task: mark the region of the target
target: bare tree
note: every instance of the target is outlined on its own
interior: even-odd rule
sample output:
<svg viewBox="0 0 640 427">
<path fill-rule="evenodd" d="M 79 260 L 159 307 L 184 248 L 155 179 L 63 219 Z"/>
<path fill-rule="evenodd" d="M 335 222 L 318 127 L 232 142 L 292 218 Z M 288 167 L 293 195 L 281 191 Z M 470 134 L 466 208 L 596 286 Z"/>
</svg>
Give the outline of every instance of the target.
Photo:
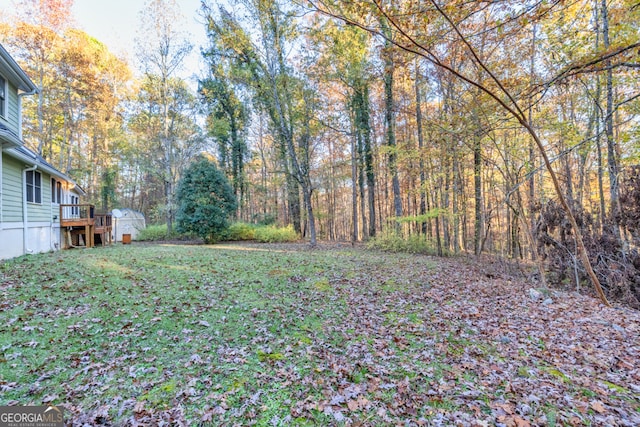
<svg viewBox="0 0 640 427">
<path fill-rule="evenodd" d="M 162 157 L 162 170 L 166 208 L 166 218 L 168 233 L 172 232 L 175 211 L 174 206 L 174 188 L 177 181 L 175 153 L 173 147 L 177 136 L 174 130 L 170 112 L 173 97 L 170 92 L 172 88 L 171 80 L 176 74 L 186 56 L 190 53 L 192 46 L 188 41 L 187 34 L 182 33 L 180 22 L 184 19 L 179 12 L 179 8 L 176 0 L 148 0 L 140 13 L 141 23 L 140 31 L 137 41 L 137 53 L 146 77 L 156 81 L 159 98 L 161 129 L 161 133 L 157 136 Z"/>
</svg>

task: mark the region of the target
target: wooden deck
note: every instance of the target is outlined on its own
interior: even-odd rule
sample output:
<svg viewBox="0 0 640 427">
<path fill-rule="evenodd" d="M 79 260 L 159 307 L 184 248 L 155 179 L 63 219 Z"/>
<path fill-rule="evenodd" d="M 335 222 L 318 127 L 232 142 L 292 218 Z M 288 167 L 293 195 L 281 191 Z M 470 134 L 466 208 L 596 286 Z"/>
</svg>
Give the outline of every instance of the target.
<svg viewBox="0 0 640 427">
<path fill-rule="evenodd" d="M 99 214 L 95 214 L 94 219 L 94 239 L 95 241 L 95 236 L 99 236 L 101 245 L 104 246 L 112 243 L 112 214 L 101 213 Z"/>
<path fill-rule="evenodd" d="M 68 239 L 71 246 L 77 246 L 94 247 L 96 243 L 96 237 L 102 246 L 112 243 L 111 235 L 112 231 L 112 215 L 107 213 L 95 213 L 95 206 L 90 204 L 60 204 L 60 227 L 66 229 Z"/>
</svg>

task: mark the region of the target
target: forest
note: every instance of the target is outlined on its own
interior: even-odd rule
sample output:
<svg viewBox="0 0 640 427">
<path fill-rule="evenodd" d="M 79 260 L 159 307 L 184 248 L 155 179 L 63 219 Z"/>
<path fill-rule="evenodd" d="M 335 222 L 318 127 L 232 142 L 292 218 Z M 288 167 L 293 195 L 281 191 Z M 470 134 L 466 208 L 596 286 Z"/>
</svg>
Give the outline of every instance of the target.
<svg viewBox="0 0 640 427">
<path fill-rule="evenodd" d="M 377 242 L 380 247 L 396 247 L 438 255 L 487 254 L 536 264 L 540 281 L 591 290 L 607 304 L 609 298 L 640 308 L 640 24 L 640 4 L 637 0 L 401 1 L 269 0 L 203 1 L 198 15 L 208 34 L 208 45 L 196 46 L 187 38 L 174 0 L 148 0 L 140 14 L 139 37 L 131 62 L 109 51 L 105 44 L 74 26 L 71 13 L 72 0 L 20 0 L 17 14 L 0 21 L 0 40 L 41 90 L 36 96 L 24 97 L 24 140 L 55 167 L 71 175 L 87 192 L 89 201 L 105 211 L 122 207 L 143 211 L 149 223 L 164 223 L 171 232 L 176 216 L 176 189 L 184 171 L 198 155 L 208 155 L 228 177 L 238 204 L 233 220 L 251 223 L 289 225 L 313 246 L 318 241 Z M 199 50 L 206 67 L 194 88 L 181 75 L 184 59 L 194 49 Z"/>
</svg>

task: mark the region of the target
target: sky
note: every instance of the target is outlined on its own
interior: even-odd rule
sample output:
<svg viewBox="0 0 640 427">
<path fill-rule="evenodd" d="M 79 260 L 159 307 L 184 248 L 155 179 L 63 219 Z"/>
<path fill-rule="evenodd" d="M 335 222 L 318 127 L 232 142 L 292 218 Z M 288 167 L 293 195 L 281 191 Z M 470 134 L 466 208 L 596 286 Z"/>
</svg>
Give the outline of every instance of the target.
<svg viewBox="0 0 640 427">
<path fill-rule="evenodd" d="M 103 43 L 115 54 L 127 59 L 134 72 L 137 65 L 135 59 L 135 40 L 138 35 L 136 31 L 140 21 L 140 14 L 146 0 L 74 0 L 73 10 L 74 27 L 79 28 Z M 206 36 L 202 19 L 198 13 L 200 6 L 201 0 L 176 0 L 184 17 L 185 26 L 184 30 L 190 34 L 190 41 L 194 45 L 191 54 L 185 61 L 183 69 L 179 71 L 180 76 L 189 80 L 191 84 L 196 84 L 196 77 L 203 67 L 200 52 L 200 47 L 206 44 Z M 15 10 L 16 0 L 0 0 L 0 15 L 12 14 Z"/>
</svg>

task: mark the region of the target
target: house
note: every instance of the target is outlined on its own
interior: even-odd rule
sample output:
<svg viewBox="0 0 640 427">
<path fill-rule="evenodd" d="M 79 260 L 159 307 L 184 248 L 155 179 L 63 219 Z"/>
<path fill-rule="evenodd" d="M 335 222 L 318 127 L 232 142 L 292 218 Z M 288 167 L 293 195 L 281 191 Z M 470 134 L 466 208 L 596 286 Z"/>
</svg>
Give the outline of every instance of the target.
<svg viewBox="0 0 640 427">
<path fill-rule="evenodd" d="M 92 205 L 80 205 L 80 198 L 86 194 L 72 179 L 48 163 L 40 156 L 25 147 L 22 137 L 22 97 L 37 94 L 38 89 L 0 43 L 0 246 L 0 259 L 5 259 L 26 254 L 53 251 L 72 245 L 74 236 L 78 245 L 81 241 L 87 246 L 92 246 L 96 229 Z M 84 235 L 84 239 L 80 239 L 79 235 Z M 106 222 L 106 217 L 100 220 Z"/>
</svg>

